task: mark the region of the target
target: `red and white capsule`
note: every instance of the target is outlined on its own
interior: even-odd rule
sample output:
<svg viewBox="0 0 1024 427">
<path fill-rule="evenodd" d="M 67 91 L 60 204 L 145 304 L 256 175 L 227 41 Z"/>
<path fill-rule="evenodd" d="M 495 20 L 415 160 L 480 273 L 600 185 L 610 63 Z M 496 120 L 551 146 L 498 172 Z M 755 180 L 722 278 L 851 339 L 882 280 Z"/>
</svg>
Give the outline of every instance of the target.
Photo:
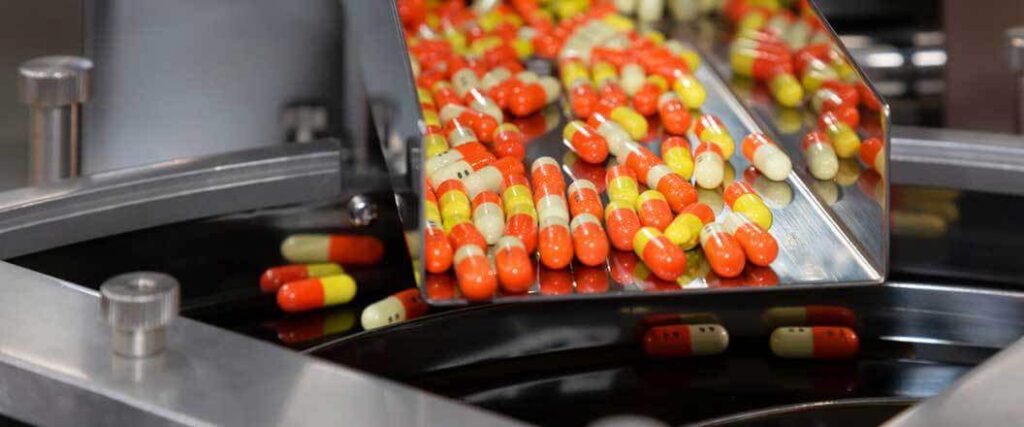
<svg viewBox="0 0 1024 427">
<path fill-rule="evenodd" d="M 859 338 L 853 330 L 845 327 L 821 326 L 814 326 L 810 327 L 786 327 L 777 329 L 771 334 L 770 345 L 772 351 L 776 356 L 784 358 L 817 359 L 849 359 L 855 357 L 859 349 Z"/>
<path fill-rule="evenodd" d="M 718 324 L 674 324 L 676 325 L 656 326 L 647 330 L 643 338 L 643 345 L 644 351 L 647 356 L 659 358 L 672 358 L 720 354 L 728 348 L 729 336 L 725 328 Z"/>
<path fill-rule="evenodd" d="M 770 328 L 776 328 L 790 326 L 841 326 L 853 329 L 856 325 L 856 315 L 853 310 L 842 306 L 822 305 L 808 305 L 806 306 L 774 307 L 766 310 L 762 318 L 766 326 Z"/>
<path fill-rule="evenodd" d="M 370 330 L 397 323 L 417 318 L 427 313 L 428 307 L 421 297 L 419 288 L 410 288 L 394 294 L 367 306 L 361 314 L 361 323 L 364 330 Z"/>
<path fill-rule="evenodd" d="M 762 133 L 757 132 L 751 134 L 744 138 L 742 150 L 745 158 L 759 170 L 763 175 L 772 180 L 777 181 L 785 180 L 792 170 L 792 165 L 788 155 L 779 148 L 772 140 Z"/>
<path fill-rule="evenodd" d="M 776 240 L 772 235 L 750 220 L 743 213 L 731 212 L 723 221 L 724 228 L 733 235 L 742 248 L 748 260 L 753 264 L 759 266 L 768 266 L 777 258 L 779 248 Z"/>
<path fill-rule="evenodd" d="M 742 248 L 735 238 L 724 230 L 721 224 L 715 223 L 708 223 L 701 229 L 700 240 L 702 248 L 709 263 L 716 274 L 725 278 L 737 277 L 742 271 L 746 261 L 745 255 Z"/>
</svg>

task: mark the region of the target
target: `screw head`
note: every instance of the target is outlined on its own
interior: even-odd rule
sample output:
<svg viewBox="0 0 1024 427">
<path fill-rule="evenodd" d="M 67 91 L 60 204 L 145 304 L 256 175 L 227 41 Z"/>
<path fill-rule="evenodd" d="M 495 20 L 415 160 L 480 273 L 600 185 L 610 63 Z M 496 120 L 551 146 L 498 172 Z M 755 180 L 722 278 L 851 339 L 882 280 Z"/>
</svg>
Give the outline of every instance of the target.
<svg viewBox="0 0 1024 427">
<path fill-rule="evenodd" d="M 72 56 L 46 56 L 30 60 L 20 65 L 18 82 L 19 96 L 22 102 L 34 106 L 54 107 L 82 103 L 88 100 L 91 92 L 91 71 L 94 65 L 89 59 Z"/>
<path fill-rule="evenodd" d="M 353 225 L 360 226 L 366 226 L 373 222 L 378 217 L 378 207 L 376 203 L 364 195 L 356 195 L 351 198 L 348 203 L 348 208 L 349 216 Z"/>
</svg>

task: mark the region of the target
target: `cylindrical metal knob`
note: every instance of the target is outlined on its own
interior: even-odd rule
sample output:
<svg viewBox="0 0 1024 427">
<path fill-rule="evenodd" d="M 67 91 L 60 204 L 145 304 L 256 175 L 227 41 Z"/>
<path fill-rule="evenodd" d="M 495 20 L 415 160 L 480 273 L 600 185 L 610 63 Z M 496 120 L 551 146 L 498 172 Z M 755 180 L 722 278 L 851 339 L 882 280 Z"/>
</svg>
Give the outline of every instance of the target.
<svg viewBox="0 0 1024 427">
<path fill-rule="evenodd" d="M 88 100 L 91 92 L 91 72 L 93 65 L 89 59 L 70 56 L 47 56 L 30 60 L 20 65 L 18 83 L 20 100 L 31 107 L 31 142 L 29 172 L 29 181 L 35 185 L 66 179 L 80 174 L 80 137 L 81 113 L 80 104 Z"/>
<path fill-rule="evenodd" d="M 179 313 L 179 285 L 176 279 L 166 274 L 155 272 L 134 272 L 116 276 L 103 283 L 100 288 L 102 313 L 107 322 L 112 326 L 113 332 L 112 342 L 114 352 L 120 355 L 131 357 L 142 357 L 159 353 L 165 347 L 165 328 Z"/>
</svg>

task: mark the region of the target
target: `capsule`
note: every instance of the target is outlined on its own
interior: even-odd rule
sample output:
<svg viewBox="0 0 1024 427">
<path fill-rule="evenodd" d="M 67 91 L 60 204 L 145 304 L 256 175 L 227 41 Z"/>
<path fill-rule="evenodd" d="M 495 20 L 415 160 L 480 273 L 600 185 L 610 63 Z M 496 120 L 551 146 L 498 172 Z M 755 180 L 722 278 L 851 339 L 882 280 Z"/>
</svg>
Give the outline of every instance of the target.
<svg viewBox="0 0 1024 427">
<path fill-rule="evenodd" d="M 616 165 L 608 168 L 606 176 L 606 190 L 610 201 L 617 201 L 634 207 L 637 198 L 639 197 L 639 188 L 633 171 L 627 165 Z"/>
<path fill-rule="evenodd" d="M 428 130 L 425 132 L 423 141 L 425 156 L 426 159 L 431 159 L 448 151 L 450 147 L 444 135 L 438 131 Z"/>
<path fill-rule="evenodd" d="M 732 211 L 741 213 L 765 230 L 769 230 L 772 223 L 772 214 L 760 196 L 755 193 L 749 184 L 741 180 L 736 180 L 726 188 L 723 194 L 723 198 Z"/>
<path fill-rule="evenodd" d="M 311 313 L 307 315 L 282 319 L 274 324 L 278 340 L 286 344 L 297 344 L 316 340 L 327 336 L 341 334 L 350 330 L 356 323 L 355 315 L 352 309 L 345 308 L 323 312 Z"/>
<path fill-rule="evenodd" d="M 831 144 L 823 132 L 815 130 L 806 134 L 802 141 L 802 146 L 805 158 L 812 176 L 819 180 L 830 180 L 834 178 L 838 172 L 839 164 L 837 156 Z"/>
<path fill-rule="evenodd" d="M 699 242 L 700 233 L 704 225 L 713 222 L 715 218 L 715 214 L 709 206 L 702 203 L 694 203 L 686 208 L 677 216 L 673 220 L 664 231 L 665 236 L 674 244 L 685 250 L 693 249 Z"/>
<path fill-rule="evenodd" d="M 686 269 L 686 257 L 682 250 L 671 242 L 657 229 L 650 227 L 642 227 L 635 235 L 633 239 L 634 251 L 652 271 L 656 276 L 664 280 L 673 281 L 684 273 Z"/>
<path fill-rule="evenodd" d="M 609 153 L 617 157 L 623 153 L 627 144 L 633 140 L 630 134 L 621 126 L 600 114 L 593 114 L 588 120 L 588 124 L 604 137 L 608 145 Z"/>
<path fill-rule="evenodd" d="M 689 109 L 699 109 L 704 103 L 707 96 L 706 91 L 702 84 L 691 74 L 687 73 L 679 73 L 672 84 L 672 88 L 684 105 Z"/>
<path fill-rule="evenodd" d="M 581 82 L 572 86 L 568 89 L 570 106 L 575 117 L 582 119 L 589 118 L 596 109 L 599 102 L 599 97 L 593 86 L 588 82 Z"/>
<path fill-rule="evenodd" d="M 560 93 L 560 87 L 556 79 L 548 77 L 542 77 L 536 82 L 524 83 L 519 75 L 509 80 L 513 82 L 513 84 L 508 101 L 508 111 L 518 117 L 523 117 L 528 116 L 540 110 L 548 104 L 557 99 Z"/>
<path fill-rule="evenodd" d="M 449 81 L 439 80 L 432 87 L 432 93 L 433 99 L 436 103 L 437 107 L 442 109 L 446 106 L 450 104 L 458 106 L 462 104 L 461 99 Z"/>
<path fill-rule="evenodd" d="M 505 187 L 502 194 L 503 206 L 505 210 L 506 221 L 505 234 L 519 238 L 525 246 L 528 253 L 532 253 L 536 250 L 537 242 L 537 214 L 528 182 L 524 176 L 514 175 L 506 179 Z"/>
<path fill-rule="evenodd" d="M 461 181 L 454 179 L 450 179 L 438 186 L 439 203 L 443 225 L 446 232 L 450 233 L 453 227 L 459 223 L 470 220 L 472 212 L 470 200 Z"/>
<path fill-rule="evenodd" d="M 486 132 L 492 126 L 501 124 L 504 120 L 504 116 L 500 107 L 497 102 L 478 89 L 474 88 L 467 92 L 465 100 L 466 105 L 475 112 L 484 116 L 478 118 L 481 122 L 478 126 L 480 132 Z M 490 139 L 482 139 L 486 142 L 490 142 Z M 489 121 L 493 119 L 493 124 Z"/>
<path fill-rule="evenodd" d="M 523 243 L 517 238 L 513 236 L 502 236 L 493 248 L 495 264 L 497 272 L 497 278 L 502 290 L 509 294 L 518 294 L 525 293 L 533 283 L 535 277 L 532 260 Z"/>
<path fill-rule="evenodd" d="M 427 159 L 425 166 L 427 175 L 433 183 L 439 184 L 449 179 L 457 179 L 498 160 L 486 147 L 478 142 L 458 145 L 439 155 Z"/>
<path fill-rule="evenodd" d="M 792 169 L 792 165 L 788 155 L 779 148 L 775 143 L 762 133 L 757 132 L 751 134 L 744 138 L 743 143 L 743 151 L 744 157 L 768 178 L 778 182 L 786 179 Z"/>
<path fill-rule="evenodd" d="M 658 113 L 662 124 L 666 132 L 672 135 L 682 136 L 688 132 L 692 123 L 692 117 L 688 109 L 682 103 L 674 92 L 664 92 L 658 99 Z"/>
<path fill-rule="evenodd" d="M 364 330 L 370 330 L 420 317 L 427 313 L 428 307 L 421 297 L 419 289 L 415 288 L 410 288 L 391 295 L 386 298 L 369 305 L 364 309 L 361 315 L 361 324 Z"/>
<path fill-rule="evenodd" d="M 768 87 L 773 97 L 780 106 L 787 107 L 797 107 L 802 104 L 804 96 L 804 91 L 802 86 L 793 74 L 784 68 L 780 67 L 773 70 L 772 74 L 768 81 Z"/>
<path fill-rule="evenodd" d="M 457 250 L 454 257 L 455 270 L 460 291 L 465 298 L 472 301 L 484 300 L 491 297 L 497 288 L 497 281 L 496 274 L 481 247 L 474 245 L 464 245 Z"/>
<path fill-rule="evenodd" d="M 855 131 L 848 125 L 838 119 L 834 112 L 828 111 L 822 113 L 821 121 L 822 127 L 833 146 L 838 157 L 843 159 L 852 158 L 858 153 L 861 144 L 861 140 Z"/>
<path fill-rule="evenodd" d="M 700 242 L 706 257 L 716 275 L 726 278 L 737 277 L 743 270 L 746 260 L 742 247 L 719 223 L 708 223 L 701 229 Z"/>
<path fill-rule="evenodd" d="M 608 145 L 604 138 L 588 125 L 580 121 L 571 121 L 565 127 L 563 133 L 563 140 L 567 146 L 579 155 L 581 159 L 590 163 L 601 163 L 608 157 Z"/>
<path fill-rule="evenodd" d="M 308 279 L 286 283 L 279 288 L 276 297 L 278 306 L 284 311 L 292 313 L 305 311 L 347 303 L 353 299 L 356 293 L 356 283 L 353 278 L 345 274 L 334 275 Z"/>
<path fill-rule="evenodd" d="M 291 263 L 298 264 L 330 262 L 357 265 L 368 265 L 377 263 L 382 259 L 384 252 L 384 247 L 380 240 L 372 236 L 314 234 L 300 234 L 290 236 L 281 243 L 280 251 L 284 259 Z"/>
<path fill-rule="evenodd" d="M 540 229 L 538 237 L 538 246 L 542 265 L 552 269 L 561 269 L 569 265 L 573 258 L 573 245 L 568 220 L 559 213 L 546 215 L 540 211 Z"/>
<path fill-rule="evenodd" d="M 696 201 L 696 192 L 691 184 L 664 164 L 658 156 L 639 144 L 631 143 L 627 145 L 626 162 L 637 176 L 643 179 L 648 188 L 655 189 L 663 195 L 673 212 L 679 212 L 686 206 Z"/>
<path fill-rule="evenodd" d="M 648 329 L 643 338 L 643 345 L 645 354 L 650 357 L 663 358 L 671 358 L 720 354 L 727 349 L 729 342 L 729 335 L 725 328 L 718 324 L 675 324 L 677 325 L 658 326 Z"/>
<path fill-rule="evenodd" d="M 569 208 L 572 218 L 587 213 L 599 218 L 603 217 L 604 211 L 598 190 L 592 181 L 584 179 L 578 179 L 568 186 L 568 200 Z"/>
<path fill-rule="evenodd" d="M 545 156 L 539 158 L 534 161 L 531 167 L 531 182 L 535 191 L 534 196 L 535 201 L 546 194 L 553 194 L 561 196 L 565 194 L 565 185 L 560 168 L 556 160 L 550 157 Z"/>
<path fill-rule="evenodd" d="M 474 135 L 481 141 L 486 143 L 491 142 L 495 129 L 501 124 L 493 117 L 469 108 L 453 104 L 445 105 L 440 111 L 439 116 L 443 124 L 454 120 L 463 126 L 472 130 Z"/>
<path fill-rule="evenodd" d="M 748 260 L 753 264 L 759 266 L 769 266 L 776 258 L 779 250 L 777 240 L 770 234 L 740 213 L 732 212 L 724 219 L 723 224 L 726 231 L 733 235 L 742 248 Z"/>
<path fill-rule="evenodd" d="M 633 140 L 641 140 L 648 132 L 648 123 L 646 119 L 635 110 L 628 106 L 611 106 L 603 103 L 598 105 L 594 115 L 591 117 L 600 122 L 601 118 L 595 118 L 598 116 L 614 122 L 623 128 Z"/>
<path fill-rule="evenodd" d="M 660 192 L 653 190 L 647 190 L 640 194 L 636 202 L 636 208 L 642 226 L 647 227 L 652 227 L 662 231 L 672 222 L 673 218 L 672 211 L 665 198 Z"/>
<path fill-rule="evenodd" d="M 492 144 L 492 149 L 494 154 L 499 157 L 509 157 L 521 160 L 525 157 L 525 136 L 517 125 L 510 123 L 502 123 L 495 131 Z"/>
<path fill-rule="evenodd" d="M 446 271 L 450 268 L 454 251 L 442 227 L 432 222 L 428 221 L 425 230 L 425 238 L 424 243 L 426 252 L 425 254 L 426 270 L 431 273 L 440 273 Z"/>
<path fill-rule="evenodd" d="M 488 245 L 492 245 L 503 235 L 505 227 L 505 219 L 500 197 L 496 192 L 486 191 L 478 194 L 472 201 L 472 209 L 473 223 L 476 228 L 484 238 Z"/>
<path fill-rule="evenodd" d="M 570 224 L 570 228 L 575 255 L 577 260 L 584 265 L 589 266 L 594 266 L 603 265 L 607 257 L 609 250 L 609 245 L 607 237 L 598 217 L 587 213 L 584 213 L 573 218 Z"/>
<path fill-rule="evenodd" d="M 632 204 L 628 204 L 621 201 L 611 200 L 605 209 L 605 221 L 609 237 L 613 247 L 621 251 L 629 251 L 634 249 L 633 241 L 634 237 L 641 227 L 640 220 Z"/>
<path fill-rule="evenodd" d="M 271 293 L 275 292 L 284 284 L 290 282 L 333 275 L 342 274 L 344 271 L 340 265 L 333 263 L 317 263 L 313 264 L 296 264 L 273 267 L 266 270 L 260 277 L 260 288 L 263 293 Z"/>
<path fill-rule="evenodd" d="M 662 95 L 668 88 L 668 83 L 665 78 L 659 75 L 648 76 L 646 81 L 633 97 L 633 107 L 640 115 L 649 116 L 658 112 L 659 105 L 659 101 Z"/>
<path fill-rule="evenodd" d="M 860 156 L 864 164 L 881 174 L 885 174 L 886 168 L 883 143 L 880 138 L 872 137 L 864 140 L 860 147 Z"/>
<path fill-rule="evenodd" d="M 463 176 L 461 180 L 469 197 L 474 197 L 483 192 L 496 192 L 501 189 L 501 185 L 505 178 L 512 175 L 523 175 L 525 172 L 521 160 L 511 157 L 504 157 L 471 173 L 467 176 Z"/>
<path fill-rule="evenodd" d="M 771 328 L 802 326 L 840 326 L 854 329 L 856 325 L 856 316 L 853 310 L 842 306 L 820 305 L 806 305 L 808 306 L 774 307 L 766 310 L 762 317 L 765 325 Z"/>
<path fill-rule="evenodd" d="M 718 145 L 708 142 L 701 142 L 694 151 L 694 158 L 695 156 L 693 175 L 695 181 L 699 187 L 706 189 L 711 189 L 718 188 L 723 182 L 725 171 L 725 162 L 721 150 Z"/>
<path fill-rule="evenodd" d="M 689 144 L 685 138 L 673 136 L 663 140 L 660 148 L 661 156 L 667 166 L 674 172 L 678 174 L 688 181 L 691 178 L 694 170 L 694 162 L 691 153 L 691 149 Z"/>
<path fill-rule="evenodd" d="M 693 130 L 699 141 L 712 143 L 719 147 L 723 160 L 727 160 L 731 158 L 735 150 L 735 144 L 733 139 L 719 118 L 711 114 L 702 114 L 694 124 Z"/>
<path fill-rule="evenodd" d="M 642 66 L 635 63 L 631 63 L 623 66 L 621 70 L 620 85 L 625 93 L 629 96 L 632 97 L 639 91 L 644 84 L 647 76 Z"/>
<path fill-rule="evenodd" d="M 776 329 L 771 335 L 770 344 L 771 350 L 776 356 L 784 358 L 820 359 L 849 359 L 855 357 L 859 349 L 859 339 L 854 331 L 845 327 L 821 326 L 811 327 L 788 327 Z"/>
</svg>

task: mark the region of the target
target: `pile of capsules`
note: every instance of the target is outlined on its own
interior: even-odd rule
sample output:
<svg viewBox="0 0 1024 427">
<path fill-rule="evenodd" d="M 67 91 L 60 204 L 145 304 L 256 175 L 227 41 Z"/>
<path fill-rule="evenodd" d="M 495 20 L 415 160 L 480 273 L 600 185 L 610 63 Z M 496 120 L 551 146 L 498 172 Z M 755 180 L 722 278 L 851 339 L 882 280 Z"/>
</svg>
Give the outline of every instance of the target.
<svg viewBox="0 0 1024 427">
<path fill-rule="evenodd" d="M 762 316 L 765 326 L 770 331 L 769 346 L 773 354 L 781 358 L 802 359 L 851 359 L 859 352 L 860 341 L 855 331 L 856 317 L 852 310 L 841 306 L 810 305 L 808 306 L 774 307 L 765 311 Z M 639 320 L 637 333 L 644 353 L 651 358 L 674 358 L 720 354 L 726 351 L 731 340 L 728 332 L 713 313 L 695 313 L 691 314 L 650 314 Z"/>
<path fill-rule="evenodd" d="M 533 256 L 548 270 L 566 269 L 574 260 L 586 267 L 604 266 L 611 250 L 634 251 L 653 274 L 664 281 L 676 281 L 688 270 L 685 251 L 700 246 L 712 270 L 723 279 L 737 277 L 748 263 L 766 267 L 777 257 L 778 245 L 771 234 L 772 212 L 746 181 L 735 180 L 725 188 L 724 199 L 732 211 L 717 223 L 713 209 L 698 201 L 696 187 L 712 189 L 721 186 L 736 145 L 720 119 L 710 114 L 690 115 L 707 99 L 704 87 L 691 71 L 701 60 L 693 51 L 654 32 L 638 34 L 632 20 L 618 13 L 612 3 L 592 2 L 584 9 L 553 5 L 558 22 L 534 0 L 518 0 L 479 11 L 458 0 L 429 4 L 413 1 L 398 2 L 423 112 L 427 161 L 425 263 L 428 273 L 444 273 L 453 267 L 462 296 L 473 301 L 489 299 L 500 289 L 506 294 L 525 293 L 534 281 Z M 596 182 L 579 177 L 566 187 L 561 166 L 555 158 L 541 157 L 524 166 L 525 138 L 514 125 L 502 122 L 506 115 L 517 117 L 532 114 L 559 99 L 564 90 L 575 119 L 564 126 L 563 141 L 575 154 L 573 161 L 601 167 L 605 179 Z M 771 180 L 785 180 L 793 168 L 789 158 L 766 134 L 754 133 L 743 138 L 741 152 L 760 174 Z M 657 116 L 669 137 L 662 142 L 659 155 L 637 142 L 649 137 L 648 116 Z M 522 61 L 535 56 L 556 62 L 561 80 L 526 71 Z M 699 143 L 693 150 L 686 137 L 692 134 Z M 607 206 L 602 205 L 601 191 L 607 193 Z"/>
<path fill-rule="evenodd" d="M 269 268 L 260 276 L 260 288 L 263 293 L 275 293 L 278 306 L 285 312 L 298 313 L 348 303 L 355 298 L 357 291 L 357 281 L 345 271 L 343 265 L 361 266 L 378 264 L 384 256 L 384 247 L 381 241 L 371 236 L 320 234 L 301 234 L 290 236 L 283 241 L 280 248 L 281 255 L 289 264 Z M 394 294 L 365 308 L 361 315 L 361 322 L 364 329 L 368 330 L 425 315 L 428 309 L 417 288 L 410 288 Z"/>
</svg>

